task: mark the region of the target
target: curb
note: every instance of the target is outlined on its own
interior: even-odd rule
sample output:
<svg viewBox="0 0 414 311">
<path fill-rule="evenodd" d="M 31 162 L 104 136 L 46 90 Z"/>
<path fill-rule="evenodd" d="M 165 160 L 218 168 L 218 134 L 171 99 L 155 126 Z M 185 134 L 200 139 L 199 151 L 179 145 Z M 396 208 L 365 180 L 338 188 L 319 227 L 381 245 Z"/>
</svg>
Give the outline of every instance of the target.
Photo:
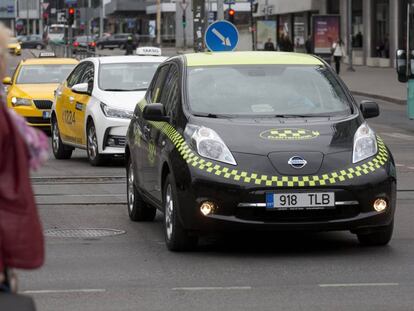
<svg viewBox="0 0 414 311">
<path fill-rule="evenodd" d="M 364 96 L 382 100 L 394 103 L 400 105 L 406 105 L 406 100 L 399 99 L 385 96 L 376 94 L 372 94 L 358 91 L 355 91 L 351 90 L 351 93 L 354 95 Z"/>
</svg>

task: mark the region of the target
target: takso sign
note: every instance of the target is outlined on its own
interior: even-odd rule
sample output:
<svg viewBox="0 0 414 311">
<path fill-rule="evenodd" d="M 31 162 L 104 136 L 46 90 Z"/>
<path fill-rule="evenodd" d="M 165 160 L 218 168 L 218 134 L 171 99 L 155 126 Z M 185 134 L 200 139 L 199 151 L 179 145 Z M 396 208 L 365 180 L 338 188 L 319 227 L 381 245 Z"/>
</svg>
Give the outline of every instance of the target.
<svg viewBox="0 0 414 311">
<path fill-rule="evenodd" d="M 13 0 L 1 0 L 0 3 L 0 19 L 3 18 L 15 18 L 15 1 Z"/>
</svg>

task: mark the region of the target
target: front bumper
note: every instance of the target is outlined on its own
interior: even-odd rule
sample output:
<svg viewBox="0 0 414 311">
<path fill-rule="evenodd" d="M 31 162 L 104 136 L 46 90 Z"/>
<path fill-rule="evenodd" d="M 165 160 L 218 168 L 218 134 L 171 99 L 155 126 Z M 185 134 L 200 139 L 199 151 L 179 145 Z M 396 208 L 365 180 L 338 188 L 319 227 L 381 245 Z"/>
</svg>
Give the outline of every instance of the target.
<svg viewBox="0 0 414 311">
<path fill-rule="evenodd" d="M 16 113 L 17 113 L 26 119 L 27 124 L 34 127 L 45 128 L 50 128 L 50 116 L 51 110 L 49 109 L 38 109 L 33 103 L 33 106 L 19 106 L 13 107 Z"/>
<path fill-rule="evenodd" d="M 189 169 L 190 174 L 186 180 L 182 177 L 176 177 L 178 198 L 180 209 L 179 214 L 181 222 L 186 229 L 193 231 L 205 231 L 209 232 L 235 230 L 300 230 L 319 231 L 348 230 L 357 232 L 388 225 L 392 221 L 396 206 L 396 180 L 394 175 L 389 173 L 393 164 L 389 161 L 386 166 L 359 179 L 327 186 L 307 187 L 269 187 L 238 184 L 231 181 L 226 182 L 219 176 L 200 174 L 196 169 Z M 335 192 L 336 207 L 332 209 L 284 211 L 266 208 L 266 193 L 297 193 L 299 192 Z M 217 207 L 216 211 L 208 216 L 201 215 L 200 204 L 205 201 L 213 201 Z M 373 208 L 373 202 L 378 198 L 386 198 L 389 207 L 383 212 L 376 212 Z"/>
<path fill-rule="evenodd" d="M 101 116 L 98 121 L 95 122 L 95 124 L 97 131 L 99 146 L 99 152 L 102 154 L 124 154 L 125 152 L 126 134 L 129 126 L 130 120 L 128 119 L 106 118 L 108 117 Z"/>
</svg>

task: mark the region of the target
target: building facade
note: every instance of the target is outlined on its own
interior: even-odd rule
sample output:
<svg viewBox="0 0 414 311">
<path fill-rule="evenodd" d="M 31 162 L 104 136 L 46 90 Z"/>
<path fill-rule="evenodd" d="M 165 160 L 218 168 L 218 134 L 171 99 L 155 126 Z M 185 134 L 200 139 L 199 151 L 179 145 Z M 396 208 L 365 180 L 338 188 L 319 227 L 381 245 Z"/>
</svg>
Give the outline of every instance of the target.
<svg viewBox="0 0 414 311">
<path fill-rule="evenodd" d="M 277 41 L 284 32 L 294 44 L 297 51 L 304 51 L 304 46 L 307 39 L 312 33 L 312 16 L 322 14 L 332 14 L 340 16 L 340 36 L 347 48 L 350 43 L 353 48 L 353 64 L 388 67 L 393 65 L 395 51 L 403 42 L 403 24 L 407 1 L 403 0 L 303 0 L 299 1 L 283 0 L 258 0 L 258 12 L 254 15 L 256 20 L 272 20 L 276 22 L 275 36 Z M 351 36 L 346 35 L 349 17 L 347 7 L 347 1 L 351 1 L 352 9 L 352 31 Z"/>
</svg>

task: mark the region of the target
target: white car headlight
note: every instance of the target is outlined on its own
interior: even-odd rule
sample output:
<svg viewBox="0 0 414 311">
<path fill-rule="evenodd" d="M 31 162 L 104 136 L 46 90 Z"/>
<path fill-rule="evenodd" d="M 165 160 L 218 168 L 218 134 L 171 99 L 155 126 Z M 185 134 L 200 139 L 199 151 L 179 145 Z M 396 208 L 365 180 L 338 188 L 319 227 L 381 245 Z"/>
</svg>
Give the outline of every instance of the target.
<svg viewBox="0 0 414 311">
<path fill-rule="evenodd" d="M 128 119 L 132 119 L 133 115 L 133 111 L 109 107 L 109 106 L 102 102 L 101 101 L 100 105 L 103 112 L 106 117 L 115 118 Z"/>
<path fill-rule="evenodd" d="M 32 101 L 31 99 L 15 97 L 12 97 L 11 101 L 13 106 L 30 106 L 32 105 Z"/>
<path fill-rule="evenodd" d="M 376 154 L 378 149 L 377 148 L 377 142 L 375 132 L 369 127 L 367 123 L 364 122 L 358 129 L 354 135 L 353 154 L 353 163 L 356 163 L 368 158 Z"/>
<path fill-rule="evenodd" d="M 184 134 L 185 137 L 189 140 L 191 145 L 195 148 L 200 156 L 222 162 L 234 165 L 238 165 L 237 164 L 232 154 L 226 145 L 216 132 L 210 128 L 187 124 Z"/>
</svg>

